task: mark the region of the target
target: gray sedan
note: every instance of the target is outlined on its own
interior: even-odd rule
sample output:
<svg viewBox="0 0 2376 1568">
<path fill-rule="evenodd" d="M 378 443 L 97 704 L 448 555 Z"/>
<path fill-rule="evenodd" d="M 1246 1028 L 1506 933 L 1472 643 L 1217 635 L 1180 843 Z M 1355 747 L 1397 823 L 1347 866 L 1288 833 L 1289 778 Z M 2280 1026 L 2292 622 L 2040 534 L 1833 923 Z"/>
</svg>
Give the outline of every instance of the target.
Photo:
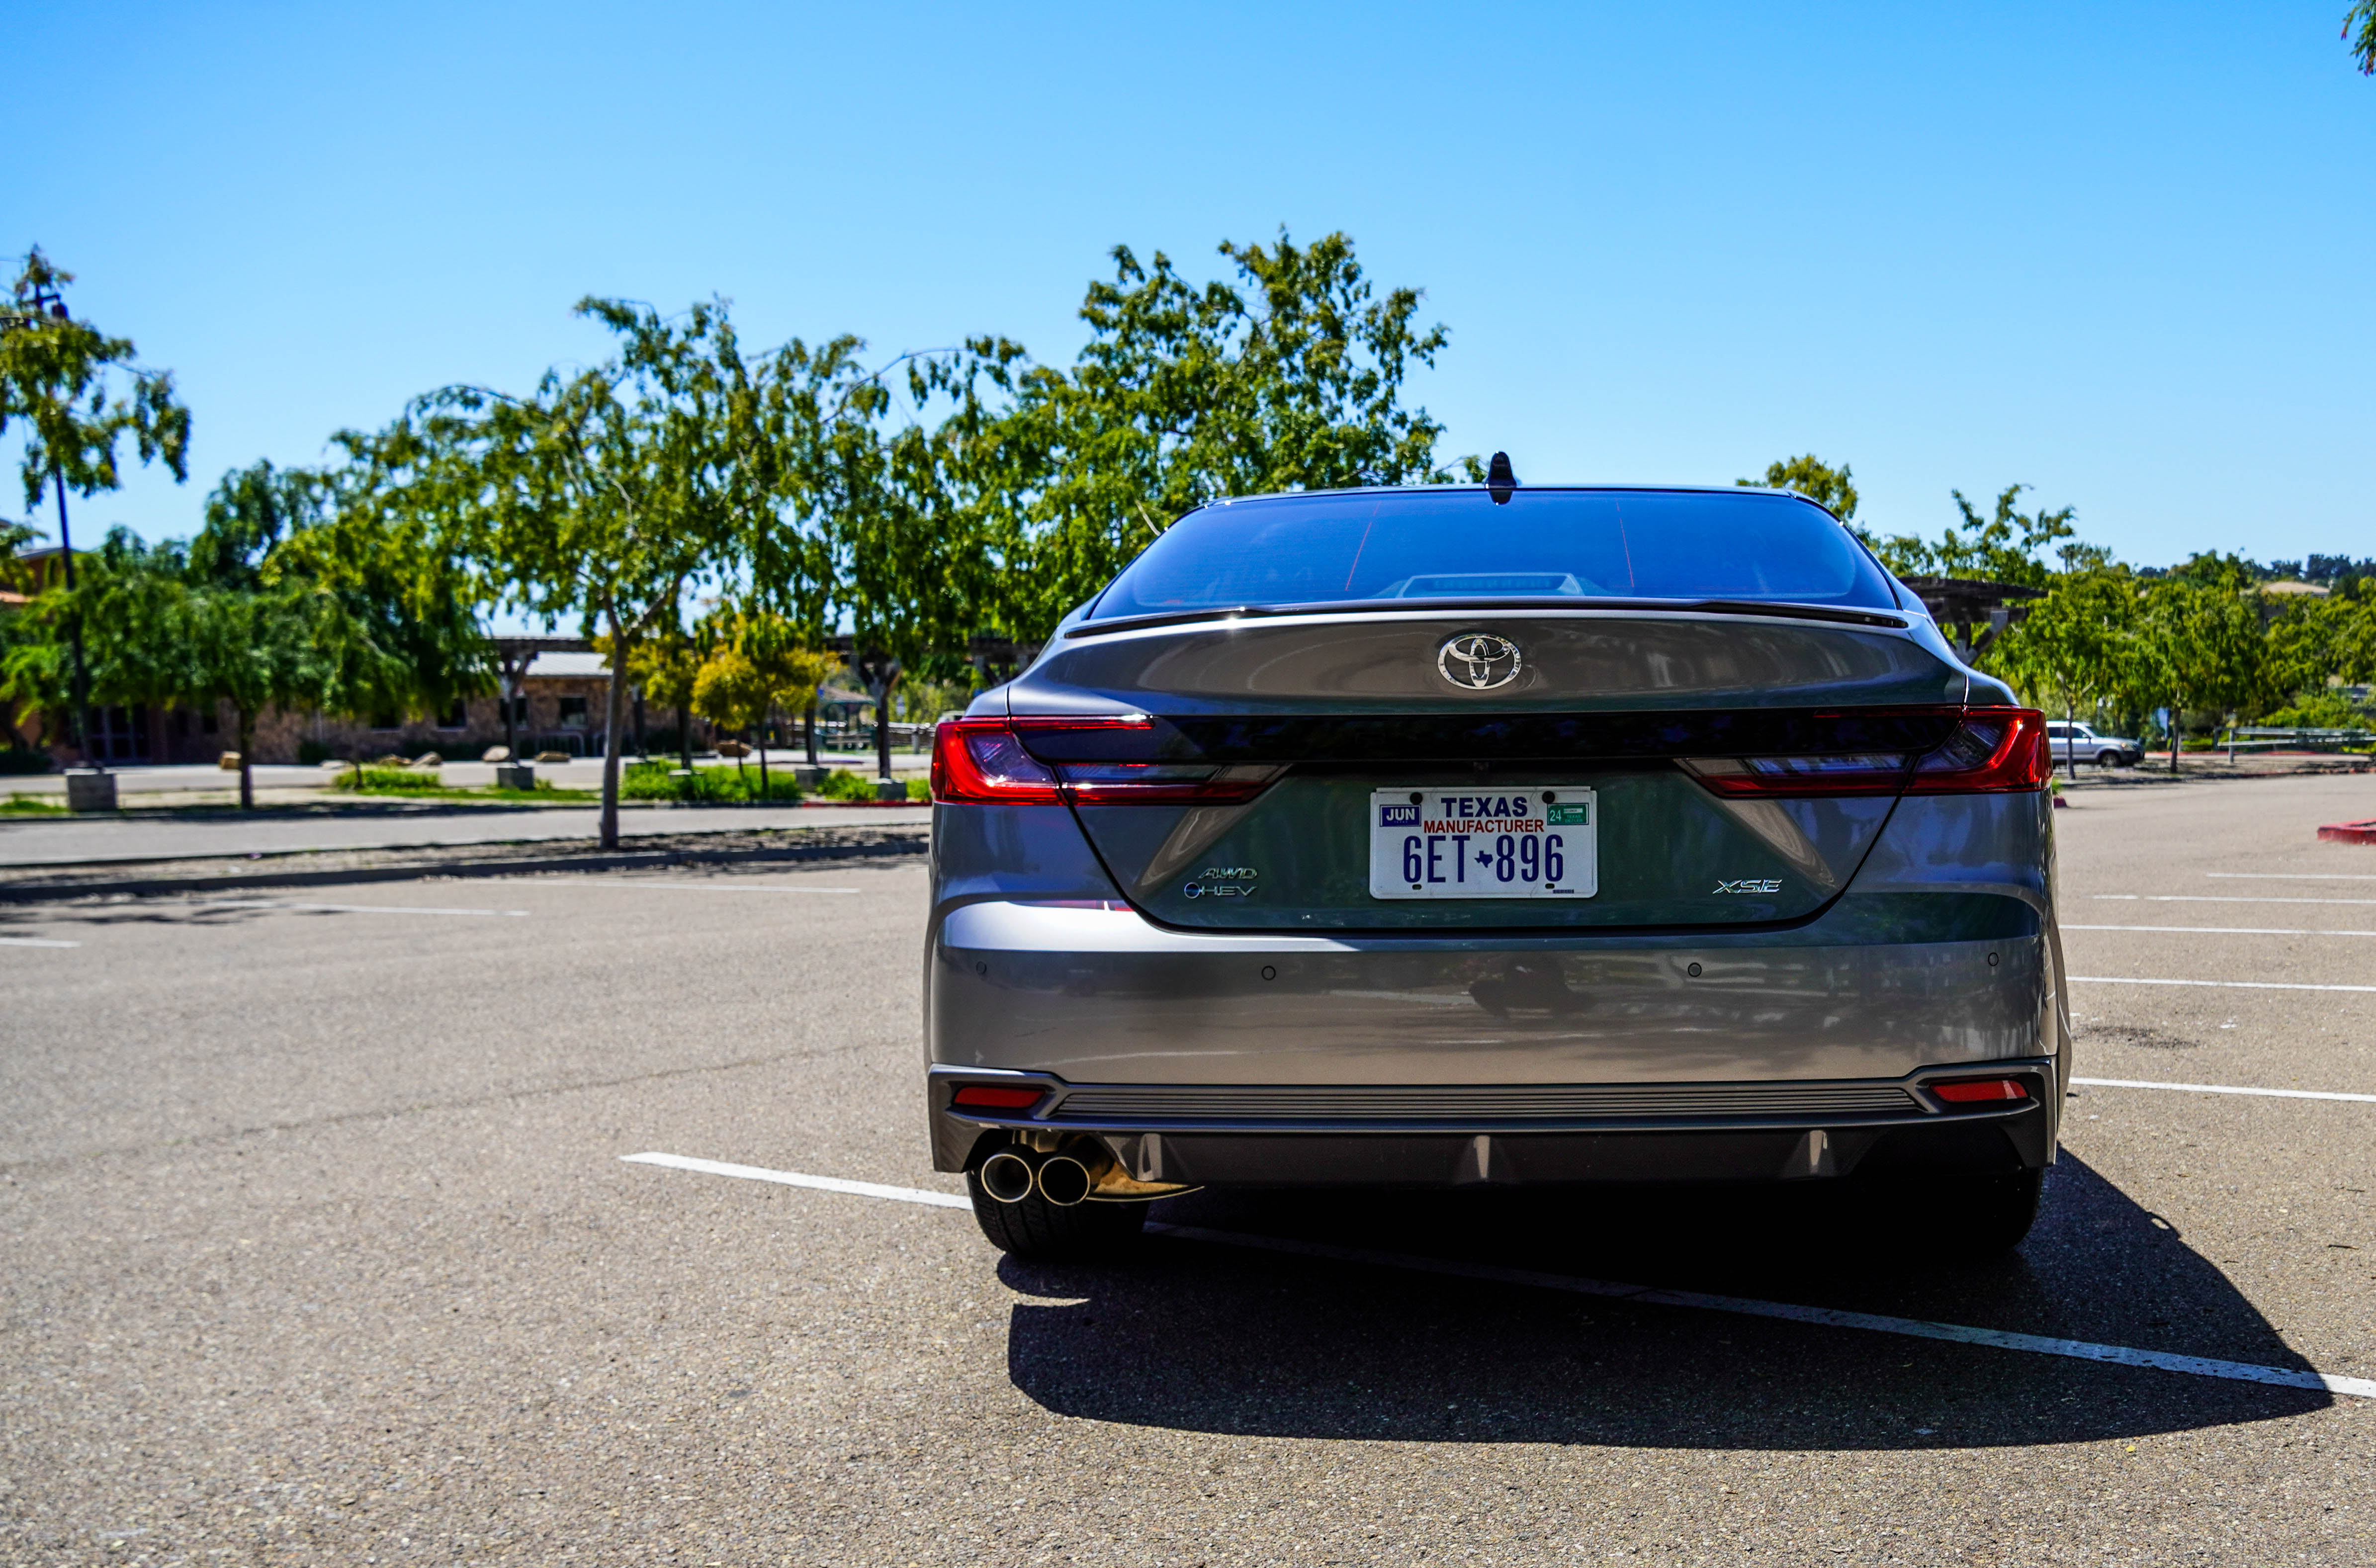
<svg viewBox="0 0 2376 1568">
<path fill-rule="evenodd" d="M 1919 604 L 1829 512 L 1796 495 L 1765 492 L 1492 484 L 1275 495 L 1211 505 L 1183 517 L 1062 625 L 1032 666 L 939 728 L 925 1013 L 928 1102 L 935 1168 L 966 1173 L 984 1232 L 1013 1253 L 1062 1258 L 1110 1248 L 1138 1229 L 1148 1201 L 1201 1186 L 1395 1188 L 1692 1181 L 1857 1182 L 1937 1195 L 1954 1245 L 1985 1253 L 2017 1242 L 2033 1218 L 2071 1065 L 2054 914 L 2046 725 L 2002 684 L 1961 664 Z"/>
</svg>

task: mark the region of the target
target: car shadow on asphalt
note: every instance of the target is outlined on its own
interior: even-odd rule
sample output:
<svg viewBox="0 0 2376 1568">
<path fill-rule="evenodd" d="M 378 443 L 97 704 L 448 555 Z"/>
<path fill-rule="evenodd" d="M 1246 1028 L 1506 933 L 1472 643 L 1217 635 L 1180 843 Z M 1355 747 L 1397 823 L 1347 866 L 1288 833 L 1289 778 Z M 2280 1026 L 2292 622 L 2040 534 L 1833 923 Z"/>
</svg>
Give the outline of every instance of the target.
<svg viewBox="0 0 2376 1568">
<path fill-rule="evenodd" d="M 1003 1262 L 1006 1284 L 1044 1301 L 1014 1309 L 1008 1362 L 1015 1385 L 1051 1411 L 1092 1419 L 1227 1434 L 1452 1442 L 1546 1442 L 1728 1449 L 1941 1448 L 2100 1440 L 2286 1417 L 2331 1405 L 2329 1393 L 1621 1300 L 1276 1253 L 1157 1234 L 1111 1263 L 1057 1266 Z M 2019 1251 L 1983 1263 L 1961 1263 L 1930 1246 L 1954 1221 L 1847 1185 L 1752 1190 L 1645 1188 L 1425 1194 L 1205 1193 L 1157 1206 L 1156 1218 L 1176 1225 L 1913 1318 L 2292 1369 L 2306 1367 L 2213 1261 L 2067 1151 L 2051 1172 L 2040 1221 Z"/>
</svg>

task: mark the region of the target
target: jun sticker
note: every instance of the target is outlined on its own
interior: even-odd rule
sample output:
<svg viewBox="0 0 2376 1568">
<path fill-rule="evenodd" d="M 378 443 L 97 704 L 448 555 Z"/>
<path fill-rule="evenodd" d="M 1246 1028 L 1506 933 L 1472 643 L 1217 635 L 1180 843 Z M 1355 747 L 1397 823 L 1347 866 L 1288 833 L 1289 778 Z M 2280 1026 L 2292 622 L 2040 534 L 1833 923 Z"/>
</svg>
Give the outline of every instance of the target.
<svg viewBox="0 0 2376 1568">
<path fill-rule="evenodd" d="M 1420 805 L 1387 803 L 1380 806 L 1380 826 L 1417 826 L 1420 819 Z"/>
</svg>

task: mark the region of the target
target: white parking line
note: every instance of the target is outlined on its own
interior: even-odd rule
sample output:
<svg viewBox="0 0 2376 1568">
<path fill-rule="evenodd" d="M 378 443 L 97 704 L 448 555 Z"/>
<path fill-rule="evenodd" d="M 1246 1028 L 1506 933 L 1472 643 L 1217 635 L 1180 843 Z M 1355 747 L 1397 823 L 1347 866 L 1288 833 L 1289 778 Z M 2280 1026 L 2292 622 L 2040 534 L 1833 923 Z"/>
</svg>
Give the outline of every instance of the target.
<svg viewBox="0 0 2376 1568">
<path fill-rule="evenodd" d="M 2273 1367 L 1975 1327 L 1696 1292 L 1669 1290 L 1518 1269 L 1156 1222 L 1148 1224 L 1149 1232 L 1192 1241 L 1630 1301 L 1645 1304 L 1675 1306 L 1967 1344 L 2279 1386 L 2322 1389 L 2334 1394 L 2376 1399 L 2376 1380 L 2341 1377 L 2311 1371 Z M 621 1157 L 633 1162 L 944 1207 L 969 1208 L 969 1200 L 953 1194 L 756 1168 L 656 1153 Z"/>
<path fill-rule="evenodd" d="M 2070 1080 L 2073 1085 L 2219 1094 L 2376 1103 L 2376 1094 L 2298 1090 L 2248 1087 L 2205 1085 L 2074 1077 Z"/>
<path fill-rule="evenodd" d="M 724 882 L 683 882 L 619 877 L 573 878 L 565 885 L 573 886 L 588 885 L 604 886 L 748 893 L 817 894 L 856 894 L 862 890 L 853 887 L 797 885 L 783 884 L 746 884 Z"/>
<path fill-rule="evenodd" d="M 2072 931 L 2156 932 L 2188 933 L 2307 935 L 2349 937 L 2376 937 L 2376 931 L 2359 930 L 2315 930 L 2297 928 L 2176 927 L 2140 925 L 2065 924 L 2060 929 Z"/>
<path fill-rule="evenodd" d="M 16 937 L 0 937 L 0 945 L 53 948 L 76 948 L 82 944 L 77 941 Z"/>
<path fill-rule="evenodd" d="M 2368 907 L 2376 905 L 2376 898 L 2334 898 L 2292 897 L 2278 896 L 2144 896 L 2131 895 L 2092 895 L 2091 898 L 2110 901 L 2200 902 L 2222 903 L 2308 905 Z"/>
<path fill-rule="evenodd" d="M 825 1177 L 653 1152 L 621 1157 L 624 1161 L 888 1200 L 969 1209 L 971 1201 L 965 1196 L 925 1190 Z"/>
<path fill-rule="evenodd" d="M 376 906 L 268 900 L 244 900 L 207 898 L 189 901 L 201 908 L 410 915 L 526 917 L 529 911 L 517 909 L 394 906 Z"/>
<path fill-rule="evenodd" d="M 2240 873 L 2210 872 L 2204 873 L 2208 878 L 2218 879 L 2295 880 L 2333 880 L 2376 881 L 2376 873 Z"/>
<path fill-rule="evenodd" d="M 2296 982 L 2269 982 L 2230 981 L 2182 979 L 2158 979 L 2119 977 L 2089 977 L 2073 975 L 2067 977 L 2073 982 L 2237 989 L 2270 989 L 2320 992 L 2376 992 L 2376 985 L 2317 984 Z"/>
</svg>

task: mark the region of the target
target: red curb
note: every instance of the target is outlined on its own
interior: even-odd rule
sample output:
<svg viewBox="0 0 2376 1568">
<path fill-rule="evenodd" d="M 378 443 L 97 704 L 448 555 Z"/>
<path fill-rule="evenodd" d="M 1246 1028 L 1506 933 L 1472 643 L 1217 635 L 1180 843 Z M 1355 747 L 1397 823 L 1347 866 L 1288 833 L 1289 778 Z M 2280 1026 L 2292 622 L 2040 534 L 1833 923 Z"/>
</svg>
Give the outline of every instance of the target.
<svg viewBox="0 0 2376 1568">
<path fill-rule="evenodd" d="M 2376 844 L 2376 820 L 2321 826 L 2316 832 L 2319 840 L 2359 844 Z"/>
</svg>

